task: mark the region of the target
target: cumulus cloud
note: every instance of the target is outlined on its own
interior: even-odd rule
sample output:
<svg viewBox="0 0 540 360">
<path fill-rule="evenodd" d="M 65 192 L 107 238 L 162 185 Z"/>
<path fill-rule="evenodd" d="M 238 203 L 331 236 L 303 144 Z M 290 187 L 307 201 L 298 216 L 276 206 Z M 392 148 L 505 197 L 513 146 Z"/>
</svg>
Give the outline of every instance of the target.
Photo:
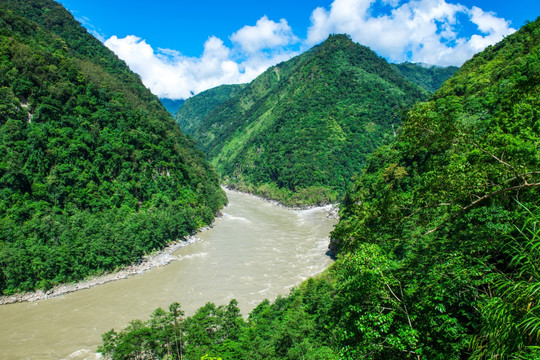
<svg viewBox="0 0 540 360">
<path fill-rule="evenodd" d="M 516 30 L 509 28 L 507 21 L 501 18 L 497 18 L 492 12 L 485 12 L 481 9 L 475 6 L 473 6 L 468 12 L 471 22 L 475 24 L 482 33 L 487 34 L 483 36 L 476 34 L 471 36 L 469 43 L 471 49 L 476 52 L 483 50 L 484 48 L 501 40 L 503 36 L 508 35 Z"/>
<path fill-rule="evenodd" d="M 265 16 L 258 20 L 255 26 L 245 26 L 231 36 L 232 48 L 227 47 L 222 40 L 214 36 L 210 37 L 204 44 L 204 51 L 200 57 L 188 57 L 175 50 L 167 49 L 155 49 L 143 39 L 133 35 L 120 38 L 113 36 L 103 43 L 127 63 L 130 68 L 139 75 L 144 83 L 152 92 L 160 97 L 175 99 L 184 99 L 207 89 L 223 84 L 243 83 L 251 81 L 269 67 L 294 56 L 296 52 L 287 49 L 288 45 L 298 42 L 286 21 L 282 19 L 279 23 L 270 20 Z"/>
<path fill-rule="evenodd" d="M 299 42 L 285 19 L 275 22 L 264 16 L 259 19 L 254 26 L 246 25 L 230 36 L 232 47 L 227 47 L 222 40 L 214 36 L 209 37 L 205 43 L 203 53 L 198 57 L 186 57 L 176 50 L 159 48 L 155 49 L 143 39 L 134 35 L 129 35 L 123 38 L 115 36 L 106 39 L 99 29 L 95 28 L 89 18 L 83 16 L 76 19 L 87 28 L 89 32 L 111 49 L 116 55 L 126 62 L 131 69 L 140 76 L 144 84 L 155 94 L 161 97 L 176 99 L 184 99 L 205 90 L 222 84 L 245 83 L 250 81 L 263 72 L 269 67 L 297 55 L 299 51 L 290 49 L 289 46 Z"/>
<path fill-rule="evenodd" d="M 347 33 L 357 42 L 370 47 L 380 55 L 392 61 L 410 61 L 441 65 L 460 65 L 474 54 L 515 31 L 506 20 L 496 17 L 494 13 L 485 12 L 477 7 L 468 8 L 462 5 L 448 3 L 444 0 L 413 0 L 402 4 L 398 1 L 380 0 L 382 4 L 391 6 L 390 12 L 373 16 L 371 10 L 378 0 L 335 0 L 329 10 L 320 7 L 314 10 L 311 17 L 311 26 L 308 30 L 307 44 L 315 44 L 321 42 L 331 33 Z M 460 34 L 460 23 L 457 16 L 462 16 L 477 26 L 479 33 L 467 37 Z"/>
<path fill-rule="evenodd" d="M 318 7 L 311 13 L 311 22 L 306 39 L 300 39 L 294 34 L 286 19 L 276 22 L 263 15 L 254 25 L 245 25 L 230 36 L 230 47 L 214 35 L 204 43 L 204 52 L 198 57 L 188 57 L 175 50 L 165 49 L 155 49 L 143 39 L 132 35 L 121 38 L 114 36 L 103 42 L 111 49 L 137 73 L 141 76 L 143 83 L 159 96 L 174 99 L 187 98 L 209 88 L 224 84 L 249 82 L 269 67 L 298 54 L 300 49 L 304 50 L 323 41 L 332 33 L 348 33 L 356 42 L 370 47 L 380 55 L 393 62 L 411 61 L 437 65 L 460 65 L 474 54 L 515 31 L 507 21 L 475 6 L 469 8 L 458 3 L 450 3 L 444 0 L 334 0 L 329 9 Z M 464 35 L 463 30 L 464 21 L 477 29 L 475 34 Z"/>
<path fill-rule="evenodd" d="M 270 49 L 287 46 L 298 42 L 300 40 L 293 34 L 292 30 L 285 19 L 281 19 L 279 23 L 273 21 L 268 19 L 267 16 L 264 16 L 258 20 L 255 26 L 246 25 L 235 33 L 230 36 L 231 40 L 239 45 L 246 53 L 253 53 L 265 49 Z"/>
<path fill-rule="evenodd" d="M 140 76 L 145 85 L 154 93 L 161 97 L 176 99 L 187 98 L 205 89 L 225 83 L 239 81 L 240 73 L 238 64 L 228 58 L 229 50 L 219 38 L 211 37 L 205 42 L 203 55 L 199 58 L 187 57 L 176 51 L 167 49 L 159 49 L 155 50 L 144 40 L 136 36 L 130 35 L 123 38 L 113 36 L 105 41 L 105 45 L 115 52 L 121 59 L 125 60 L 129 67 Z"/>
</svg>

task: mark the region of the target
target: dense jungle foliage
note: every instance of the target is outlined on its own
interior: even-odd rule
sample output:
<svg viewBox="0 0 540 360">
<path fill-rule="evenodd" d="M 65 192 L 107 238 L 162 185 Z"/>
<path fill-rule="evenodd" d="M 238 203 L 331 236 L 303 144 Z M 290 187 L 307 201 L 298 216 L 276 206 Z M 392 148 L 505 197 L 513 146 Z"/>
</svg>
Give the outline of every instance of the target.
<svg viewBox="0 0 540 360">
<path fill-rule="evenodd" d="M 270 68 L 251 83 L 242 92 L 216 108 L 193 130 L 189 131 L 202 149 L 207 153 L 224 183 L 251 192 L 278 200 L 288 205 L 301 205 L 334 202 L 344 193 L 351 177 L 364 166 L 367 156 L 381 144 L 390 141 L 400 124 L 401 112 L 416 101 L 427 98 L 425 91 L 409 81 L 368 48 L 352 42 L 347 35 L 332 35 L 322 44 L 293 59 Z"/>
<path fill-rule="evenodd" d="M 79 25 L 68 12 L 57 3 L 49 0 L 4 1 L 0 2 L 0 293 L 9 294 L 81 279 L 89 275 L 111 270 L 139 259 L 142 255 L 190 233 L 213 220 L 214 214 L 226 201 L 215 174 L 204 160 L 204 155 L 186 138 L 155 96 L 150 93 L 124 63 Z"/>
<path fill-rule="evenodd" d="M 174 117 L 185 134 L 191 135 L 195 129 L 199 128 L 204 118 L 210 114 L 215 108 L 240 93 L 248 85 L 244 84 L 234 84 L 232 85 L 222 85 L 202 92 L 186 100 L 186 101 L 178 110 Z"/>
<path fill-rule="evenodd" d="M 136 321 L 123 331 L 106 333 L 101 351 L 117 360 L 148 353 L 175 358 L 273 359 L 540 359 L 540 189 L 540 23 L 539 19 L 473 57 L 426 102 L 417 105 L 407 113 L 396 141 L 379 148 L 347 192 L 340 211 L 340 221 L 332 234 L 332 249 L 339 252 L 337 262 L 321 276 L 307 281 L 289 295 L 273 302 L 263 301 L 245 321 L 239 318 L 233 303 L 219 309 L 210 303 L 188 319 L 179 316 L 177 307 L 166 313 L 161 309 L 147 322 Z M 153 329 L 159 329 L 161 336 L 152 337 Z"/>
<path fill-rule="evenodd" d="M 455 66 L 442 67 L 438 66 L 418 64 L 416 63 L 405 62 L 398 64 L 391 64 L 392 67 L 399 72 L 410 81 L 426 90 L 430 95 L 441 87 L 443 83 L 455 73 L 459 68 Z"/>
</svg>

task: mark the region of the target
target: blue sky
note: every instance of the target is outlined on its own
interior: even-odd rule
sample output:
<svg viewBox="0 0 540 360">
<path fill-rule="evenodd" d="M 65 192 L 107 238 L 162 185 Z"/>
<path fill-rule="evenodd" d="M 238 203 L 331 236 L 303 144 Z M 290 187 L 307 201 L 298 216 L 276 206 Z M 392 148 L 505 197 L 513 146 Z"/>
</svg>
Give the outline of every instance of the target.
<svg viewBox="0 0 540 360">
<path fill-rule="evenodd" d="M 527 20 L 534 21 L 540 14 L 540 1 L 527 0 L 523 1 L 419 0 L 275 0 L 270 2 L 235 0 L 225 1 L 143 0 L 59 0 L 91 32 L 100 39 L 141 76 L 144 83 L 159 97 L 186 98 L 203 90 L 225 83 L 248 82 L 268 67 L 298 54 L 325 39 L 329 33 L 348 33 L 354 41 L 367 45 L 391 62 L 413 61 L 441 65 L 460 65 L 478 51 L 520 28 Z"/>
</svg>

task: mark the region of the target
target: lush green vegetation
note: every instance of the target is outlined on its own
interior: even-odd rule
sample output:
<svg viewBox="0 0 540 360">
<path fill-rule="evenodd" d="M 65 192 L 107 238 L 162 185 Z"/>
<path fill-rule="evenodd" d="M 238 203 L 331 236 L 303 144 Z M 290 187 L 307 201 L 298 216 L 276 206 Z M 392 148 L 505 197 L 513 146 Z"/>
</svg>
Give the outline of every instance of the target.
<svg viewBox="0 0 540 360">
<path fill-rule="evenodd" d="M 234 85 L 222 85 L 202 92 L 186 100 L 185 104 L 179 109 L 175 115 L 175 119 L 178 123 L 185 134 L 190 134 L 199 127 L 205 117 L 209 115 L 215 108 L 233 97 L 242 91 L 246 86 L 246 84 L 236 84 Z"/>
<path fill-rule="evenodd" d="M 169 113 L 173 116 L 175 116 L 175 115 L 179 109 L 184 104 L 185 100 L 181 99 L 180 100 L 176 100 L 165 98 L 159 98 L 160 101 Z"/>
<path fill-rule="evenodd" d="M 391 140 L 399 125 L 403 109 L 426 96 L 426 92 L 408 81 L 385 61 L 367 48 L 352 42 L 346 35 L 332 35 L 322 44 L 299 56 L 270 68 L 251 83 L 240 93 L 211 111 L 190 133 L 208 155 L 225 184 L 275 199 L 289 205 L 326 203 L 336 201 L 344 192 L 352 176 L 364 166 L 367 156 L 380 145 Z"/>
<path fill-rule="evenodd" d="M 538 318 L 540 308 L 536 297 L 527 298 L 525 307 L 512 302 L 512 296 L 493 279 L 502 278 L 531 290 L 539 285 L 534 272 L 516 264 L 516 258 L 531 257 L 527 261 L 538 266 L 538 252 L 529 255 L 527 241 L 518 229 L 528 224 L 527 231 L 537 232 L 540 165 L 540 123 L 537 110 L 540 104 L 539 60 L 540 22 L 538 21 L 474 57 L 437 91 L 429 102 L 419 105 L 408 114 L 397 142 L 378 151 L 345 199 L 340 222 L 333 234 L 333 245 L 344 252 L 353 253 L 368 246 L 377 246 L 393 264 L 391 273 L 397 284 L 392 289 L 400 301 L 400 307 L 388 313 L 402 316 L 398 324 L 414 330 L 406 349 L 426 358 L 485 358 L 538 357 L 538 322 L 525 328 L 525 319 Z M 383 359 L 388 350 L 382 346 L 379 351 Z M 377 342 L 382 343 L 386 338 L 380 337 Z"/>
<path fill-rule="evenodd" d="M 332 248 L 339 253 L 337 262 L 322 276 L 307 281 L 287 297 L 261 303 L 244 322 L 237 320 L 240 328 L 231 339 L 224 335 L 225 319 L 202 309 L 187 322 L 197 321 L 207 331 L 204 337 L 188 339 L 192 330 L 186 327 L 182 353 L 170 353 L 174 359 L 179 354 L 195 360 L 204 354 L 230 359 L 535 359 L 540 358 L 540 210 L 538 202 L 540 192 L 540 19 L 472 58 L 425 103 L 419 104 L 407 113 L 396 141 L 379 148 L 347 192 L 340 213 L 340 222 L 332 234 Z M 104 351 L 116 359 L 127 358 L 118 349 L 149 342 L 144 338 L 134 338 L 133 325 L 119 334 L 110 333 L 104 337 Z M 167 343 L 162 343 L 145 349 L 167 348 Z"/>
<path fill-rule="evenodd" d="M 325 336 L 330 333 L 327 325 L 321 321 L 331 310 L 330 285 L 325 281 L 317 281 L 309 280 L 300 290 L 294 291 L 289 297 L 280 297 L 272 304 L 267 300 L 255 307 L 246 322 L 240 315 L 236 301 L 232 301 L 226 306 L 219 306 L 209 303 L 199 309 L 193 316 L 185 318 L 178 304 L 172 304 L 168 312 L 158 308 L 147 321 L 133 320 L 128 327 L 119 332 L 112 330 L 103 335 L 103 345 L 97 350 L 113 359 L 153 358 L 160 359 L 168 357 L 174 359 L 202 359 L 207 355 L 212 358 L 233 359 L 311 359 L 326 360 L 335 359 L 337 354 L 330 346 L 332 339 Z"/>
<path fill-rule="evenodd" d="M 58 4 L 49 0 L 6 1 L 0 2 L 0 293 L 9 294 L 81 279 L 89 275 L 111 270 L 139 259 L 142 255 L 190 233 L 213 220 L 214 213 L 227 201 L 201 151 L 195 150 L 192 142 L 184 137 L 172 118 L 127 66 L 76 22 L 70 14 Z"/>
<path fill-rule="evenodd" d="M 404 63 L 390 65 L 410 81 L 426 90 L 429 94 L 433 93 L 441 87 L 443 83 L 453 75 L 459 68 L 455 66 L 444 67 L 406 62 Z"/>
</svg>

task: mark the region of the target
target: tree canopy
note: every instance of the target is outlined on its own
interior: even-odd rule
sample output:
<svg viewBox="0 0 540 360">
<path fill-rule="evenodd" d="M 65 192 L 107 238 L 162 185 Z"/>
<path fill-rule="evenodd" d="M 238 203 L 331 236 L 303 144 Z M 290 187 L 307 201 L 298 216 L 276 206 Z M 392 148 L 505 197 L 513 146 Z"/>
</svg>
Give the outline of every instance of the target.
<svg viewBox="0 0 540 360">
<path fill-rule="evenodd" d="M 187 346 L 216 357 L 244 359 L 538 359 L 540 355 L 540 207 L 540 117 L 540 23 L 539 19 L 473 57 L 426 102 L 418 104 L 405 114 L 403 126 L 394 142 L 379 147 L 346 193 L 340 211 L 340 220 L 332 234 L 332 249 L 338 258 L 334 265 L 319 277 L 308 280 L 285 297 L 263 302 L 254 309 L 233 342 L 189 342 Z M 116 349 L 132 340 L 125 335 L 116 342 L 104 339 L 114 359 L 117 354 Z"/>
<path fill-rule="evenodd" d="M 323 43 L 299 56 L 270 68 L 254 80 L 240 93 L 213 109 L 200 123 L 196 122 L 189 132 L 208 155 L 225 184 L 278 200 L 288 205 L 304 205 L 333 202 L 343 195 L 351 177 L 362 169 L 369 154 L 382 144 L 389 142 L 400 125 L 401 112 L 416 101 L 427 98 L 427 92 L 409 81 L 368 48 L 352 42 L 347 35 L 332 35 Z"/>
<path fill-rule="evenodd" d="M 76 280 L 134 262 L 144 254 L 186 235 L 213 220 L 214 214 L 226 201 L 216 176 L 191 140 L 186 138 L 155 96 L 145 88 L 138 77 L 109 50 L 77 23 L 69 12 L 52 0 L 13 1 L 8 0 L 0 3 L 0 291 L 6 294 L 38 288 L 46 289 L 56 284 Z"/>
<path fill-rule="evenodd" d="M 244 84 L 235 84 L 231 85 L 221 85 L 202 92 L 186 100 L 186 101 L 178 110 L 174 117 L 184 133 L 190 135 L 201 126 L 202 121 L 217 107 L 235 96 L 243 90 L 248 85 Z"/>
</svg>

